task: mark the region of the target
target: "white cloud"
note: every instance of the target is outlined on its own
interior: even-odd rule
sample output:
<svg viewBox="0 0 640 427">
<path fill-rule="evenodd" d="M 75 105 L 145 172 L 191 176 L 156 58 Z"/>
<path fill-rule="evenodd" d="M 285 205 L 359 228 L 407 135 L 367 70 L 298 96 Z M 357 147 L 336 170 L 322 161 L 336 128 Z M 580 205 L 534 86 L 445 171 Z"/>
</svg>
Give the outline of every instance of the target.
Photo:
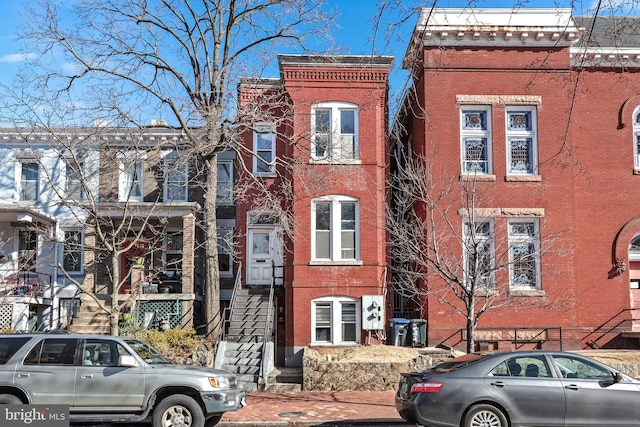
<svg viewBox="0 0 640 427">
<path fill-rule="evenodd" d="M 13 54 L 8 54 L 0 57 L 0 62 L 3 63 L 15 63 L 25 61 L 33 58 L 35 56 L 32 54 L 15 53 Z"/>
</svg>

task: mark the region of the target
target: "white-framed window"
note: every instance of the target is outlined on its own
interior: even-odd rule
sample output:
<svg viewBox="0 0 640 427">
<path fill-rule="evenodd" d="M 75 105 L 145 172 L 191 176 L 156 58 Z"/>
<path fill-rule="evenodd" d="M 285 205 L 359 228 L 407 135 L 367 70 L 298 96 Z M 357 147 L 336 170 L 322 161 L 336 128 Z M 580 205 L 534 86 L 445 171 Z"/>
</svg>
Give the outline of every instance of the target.
<svg viewBox="0 0 640 427">
<path fill-rule="evenodd" d="M 23 201 L 39 201 L 40 185 L 39 181 L 40 173 L 38 161 L 33 160 L 24 160 L 20 162 L 20 178 L 19 199 Z"/>
<path fill-rule="evenodd" d="M 119 162 L 119 201 L 127 201 L 142 202 L 144 196 L 143 191 L 144 161 L 146 157 L 146 153 L 133 151 L 118 154 Z"/>
<path fill-rule="evenodd" d="M 218 264 L 220 277 L 233 277 L 233 229 L 229 228 L 218 228 L 217 231 L 218 255 Z"/>
<path fill-rule="evenodd" d="M 510 289 L 540 289 L 540 256 L 539 225 L 538 220 L 532 219 L 513 219 L 508 221 L 509 260 L 510 274 Z"/>
<path fill-rule="evenodd" d="M 360 312 L 360 304 L 359 300 L 348 297 L 332 296 L 330 297 L 322 297 L 312 301 L 311 318 L 312 316 L 312 345 L 350 345 L 359 343 L 360 339 L 361 320 L 358 315 Z"/>
<path fill-rule="evenodd" d="M 634 141 L 633 145 L 634 149 L 634 166 L 636 170 L 640 170 L 640 106 L 635 109 L 633 116 L 633 135 Z"/>
<path fill-rule="evenodd" d="M 233 160 L 228 160 L 218 159 L 217 166 L 217 191 L 216 200 L 217 204 L 227 206 L 233 204 Z"/>
<path fill-rule="evenodd" d="M 312 256 L 312 260 L 351 261 L 359 259 L 359 204 L 357 199 L 345 196 L 329 196 L 313 200 L 312 208 Z"/>
<path fill-rule="evenodd" d="M 165 202 L 180 201 L 187 201 L 188 195 L 187 191 L 188 177 L 188 166 L 187 162 L 179 157 L 179 152 L 173 151 L 164 156 L 163 160 L 164 178 L 163 199 Z"/>
<path fill-rule="evenodd" d="M 75 164 L 70 161 L 66 163 L 65 172 L 65 190 L 67 197 L 68 197 L 74 200 L 82 200 L 86 197 L 83 188 L 82 181 L 84 165 L 82 162 Z"/>
<path fill-rule="evenodd" d="M 64 230 L 63 259 L 63 267 L 66 272 L 78 272 L 82 271 L 82 255 L 83 251 L 82 238 L 82 231 L 78 230 Z"/>
<path fill-rule="evenodd" d="M 492 174 L 492 161 L 491 108 L 488 106 L 474 106 L 461 107 L 461 148 L 462 174 Z"/>
<path fill-rule="evenodd" d="M 259 123 L 254 127 L 253 138 L 253 148 L 254 152 L 253 161 L 253 173 L 260 175 L 273 175 L 275 171 L 276 133 L 272 124 L 266 123 Z"/>
<path fill-rule="evenodd" d="M 506 132 L 508 164 L 508 174 L 529 175 L 537 173 L 537 110 L 535 106 L 519 106 L 517 107 L 506 107 Z"/>
<path fill-rule="evenodd" d="M 491 289 L 495 288 L 494 271 L 494 228 L 493 221 L 486 219 L 471 221 L 465 221 L 463 225 L 464 229 L 465 283 L 468 289 Z"/>
<path fill-rule="evenodd" d="M 338 102 L 328 102 L 314 105 L 312 109 L 312 139 L 311 156 L 313 160 L 336 162 L 336 163 L 353 161 L 359 159 L 358 122 L 358 108 L 354 104 Z"/>
</svg>

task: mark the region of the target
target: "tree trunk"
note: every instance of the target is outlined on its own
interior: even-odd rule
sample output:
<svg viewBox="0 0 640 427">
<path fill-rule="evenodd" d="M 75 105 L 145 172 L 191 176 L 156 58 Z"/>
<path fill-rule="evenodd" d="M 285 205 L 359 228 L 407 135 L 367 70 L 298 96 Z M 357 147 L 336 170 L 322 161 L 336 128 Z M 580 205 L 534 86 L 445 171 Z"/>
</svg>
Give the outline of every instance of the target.
<svg viewBox="0 0 640 427">
<path fill-rule="evenodd" d="M 217 339 L 221 328 L 220 305 L 219 293 L 220 289 L 218 257 L 216 201 L 217 193 L 217 155 L 214 155 L 205 160 L 205 174 L 204 217 L 206 232 L 205 249 L 206 253 L 205 268 L 205 306 L 206 326 L 205 335 L 210 338 Z"/>
<path fill-rule="evenodd" d="M 109 313 L 110 319 L 110 333 L 117 336 L 119 333 L 119 316 L 120 312 L 119 301 L 119 290 L 121 286 L 121 281 L 118 258 L 118 253 L 115 252 L 111 254 L 112 281 L 111 292 L 111 301 Z"/>
</svg>

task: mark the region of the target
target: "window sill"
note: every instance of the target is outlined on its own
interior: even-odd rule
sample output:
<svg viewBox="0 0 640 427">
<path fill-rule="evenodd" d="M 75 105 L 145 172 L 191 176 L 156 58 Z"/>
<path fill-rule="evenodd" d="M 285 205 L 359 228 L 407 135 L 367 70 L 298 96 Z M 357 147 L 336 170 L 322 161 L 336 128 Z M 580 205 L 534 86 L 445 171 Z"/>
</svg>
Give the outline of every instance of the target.
<svg viewBox="0 0 640 427">
<path fill-rule="evenodd" d="M 362 266 L 363 262 L 360 260 L 354 260 L 350 261 L 344 260 L 339 261 L 327 260 L 312 260 L 307 264 L 310 266 Z"/>
<path fill-rule="evenodd" d="M 496 181 L 496 177 L 495 175 L 483 174 L 462 174 L 461 176 L 461 180 L 463 181 L 486 182 L 494 182 Z"/>
<path fill-rule="evenodd" d="M 542 179 L 540 175 L 508 175 L 506 176 L 505 177 L 505 181 L 508 182 L 541 182 Z"/>
<path fill-rule="evenodd" d="M 253 175 L 260 178 L 273 178 L 277 177 L 277 174 L 274 172 L 265 173 L 253 172 Z"/>
<path fill-rule="evenodd" d="M 640 168 L 634 168 L 633 173 L 633 175 L 640 175 Z"/>
<path fill-rule="evenodd" d="M 544 290 L 530 289 L 510 289 L 509 291 L 509 295 L 515 297 L 542 297 L 546 296 L 546 292 Z"/>
<path fill-rule="evenodd" d="M 358 165 L 362 164 L 361 160 L 357 159 L 351 160 L 348 159 L 338 160 L 316 159 L 310 159 L 308 164 L 323 165 Z"/>
</svg>

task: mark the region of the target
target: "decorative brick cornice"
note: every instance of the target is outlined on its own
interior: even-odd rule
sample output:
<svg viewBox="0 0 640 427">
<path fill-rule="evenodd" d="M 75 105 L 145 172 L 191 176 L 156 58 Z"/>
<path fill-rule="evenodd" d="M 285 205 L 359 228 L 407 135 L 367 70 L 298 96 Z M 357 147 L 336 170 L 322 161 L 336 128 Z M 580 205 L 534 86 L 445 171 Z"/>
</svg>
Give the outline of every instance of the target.
<svg viewBox="0 0 640 427">
<path fill-rule="evenodd" d="M 387 70 L 355 69 L 333 70 L 315 69 L 287 68 L 282 70 L 282 76 L 285 81 L 319 81 L 342 82 L 365 82 L 369 83 L 382 82 L 386 82 L 388 74 Z"/>
</svg>

